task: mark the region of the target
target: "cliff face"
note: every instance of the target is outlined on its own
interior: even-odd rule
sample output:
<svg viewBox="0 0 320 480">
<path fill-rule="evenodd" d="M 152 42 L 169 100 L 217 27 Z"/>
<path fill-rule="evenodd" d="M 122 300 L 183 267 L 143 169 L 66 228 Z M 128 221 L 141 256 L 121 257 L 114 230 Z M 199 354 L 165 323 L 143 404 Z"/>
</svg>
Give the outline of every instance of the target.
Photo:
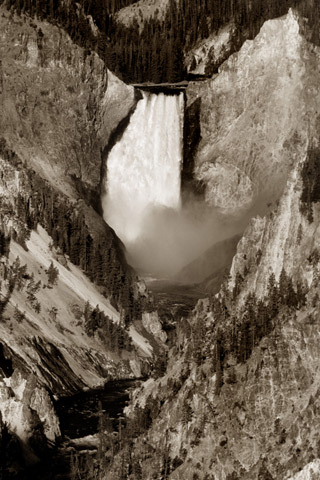
<svg viewBox="0 0 320 480">
<path fill-rule="evenodd" d="M 40 451 L 40 442 L 43 441 L 45 445 L 46 441 L 54 442 L 60 435 L 60 429 L 53 405 L 47 390 L 43 388 L 35 376 L 31 375 L 27 376 L 25 372 L 21 372 L 17 367 L 11 377 L 6 377 L 0 380 L 0 409 L 2 420 L 6 425 L 11 433 L 17 436 L 24 446 L 24 453 L 28 460 L 32 462 L 36 459 L 37 454 L 35 451 L 38 446 Z M 37 440 L 35 432 L 40 428 L 42 430 L 42 434 Z M 33 444 L 35 448 L 30 448 L 29 444 L 34 440 Z"/>
<path fill-rule="evenodd" d="M 246 278 L 242 288 L 242 296 L 253 290 L 258 297 L 266 296 L 268 289 L 267 280 L 273 272 L 278 282 L 283 268 L 295 282 L 299 280 L 310 289 L 315 273 L 315 261 L 313 258 L 319 243 L 318 209 L 315 205 L 315 221 L 310 223 L 302 210 L 300 201 L 303 189 L 303 181 L 301 177 L 301 171 L 303 163 L 308 157 L 302 158 L 300 162 L 290 175 L 287 185 L 277 207 L 270 215 L 263 218 L 257 217 L 253 219 L 240 242 L 231 268 L 231 274 L 230 287 L 234 287 L 237 273 Z"/>
<path fill-rule="evenodd" d="M 151 323 L 140 314 L 143 302 L 148 302 L 148 294 L 139 283 L 135 274 L 126 263 L 123 246 L 113 231 L 92 208 L 98 206 L 104 155 L 112 135 L 135 107 L 134 89 L 124 84 L 108 71 L 96 54 L 87 52 L 73 44 L 69 37 L 58 27 L 24 16 L 16 17 L 1 6 L 0 16 L 0 278 L 1 299 L 0 304 L 0 413 L 11 434 L 18 437 L 30 462 L 37 459 L 40 442 L 53 441 L 60 435 L 59 425 L 49 395 L 69 395 L 83 388 L 92 388 L 112 378 L 144 376 L 152 360 L 154 348 L 161 348 L 163 337 L 157 315 L 150 313 Z M 153 341 L 151 330 L 162 339 Z"/>
<path fill-rule="evenodd" d="M 133 405 L 140 408 L 151 422 L 148 432 L 136 440 L 135 451 L 146 460 L 142 463 L 143 476 L 150 479 L 155 471 L 166 471 L 167 478 L 174 479 L 215 478 L 219 480 L 303 479 L 310 480 L 318 477 L 320 472 L 318 432 L 319 428 L 320 355 L 319 342 L 320 313 L 319 308 L 319 253 L 317 249 L 319 224 L 319 204 L 315 201 L 308 207 L 301 201 L 303 188 L 303 169 L 308 161 L 306 157 L 292 172 L 278 206 L 268 217 L 254 219 L 239 244 L 233 263 L 230 280 L 223 287 L 219 296 L 227 301 L 220 316 L 209 300 L 200 301 L 189 320 L 178 325 L 177 339 L 170 353 L 166 374 L 158 380 L 149 380 L 133 399 Z M 269 309 L 267 321 L 272 323 L 272 327 L 255 346 L 245 360 L 239 361 L 236 352 L 239 346 L 231 346 L 233 341 L 228 332 L 232 324 L 241 349 L 246 347 L 242 343 L 243 324 L 255 308 L 254 303 L 248 304 L 248 293 L 271 301 L 270 276 L 274 274 L 275 282 L 281 284 L 280 272 L 285 270 L 297 291 L 302 288 L 306 297 L 302 306 L 290 307 L 278 298 L 273 315 Z M 245 342 L 254 335 L 264 312 L 260 309 L 254 325 L 245 331 Z M 241 271 L 242 278 L 239 294 L 234 300 L 235 275 Z M 305 213 L 308 208 L 312 211 L 312 218 Z M 246 302 L 247 308 L 243 314 L 241 309 Z M 153 460 L 156 451 L 158 462 Z M 128 410 L 129 417 L 135 410 Z M 232 308 L 235 316 L 230 318 Z"/>
<path fill-rule="evenodd" d="M 99 197 L 103 150 L 107 144 L 112 132 L 135 104 L 134 89 L 125 85 L 109 72 L 96 54 L 90 53 L 75 45 L 63 30 L 44 22 L 14 16 L 2 7 L 0 19 L 0 53 L 1 57 L 0 80 L 0 106 L 1 110 L 0 129 L 1 135 L 14 150 L 33 168 L 57 187 L 73 196 L 77 195 L 75 186 L 79 184 Z"/>
<path fill-rule="evenodd" d="M 151 416 L 155 415 L 148 435 L 136 447 L 139 453 L 148 457 L 143 464 L 143 474 L 148 478 L 153 477 L 151 472 L 160 471 L 167 465 L 169 479 L 215 478 L 219 479 L 265 479 L 314 478 L 310 475 L 297 475 L 301 470 L 312 471 L 313 464 L 315 474 L 319 474 L 318 413 L 320 407 L 318 399 L 319 383 L 319 350 L 318 343 L 319 313 L 308 307 L 305 311 L 288 317 L 274 331 L 272 335 L 262 341 L 246 364 L 229 365 L 225 373 L 225 383 L 219 395 L 215 394 L 215 377 L 211 361 L 202 361 L 201 366 L 195 366 L 190 355 L 173 355 L 165 376 L 156 384 L 148 383 L 138 397 L 138 405 L 149 411 L 151 404 Z M 156 451 L 159 461 L 155 462 L 150 453 Z M 186 343 L 180 345 L 181 350 L 188 348 Z"/>
<path fill-rule="evenodd" d="M 219 69 L 219 73 L 209 81 L 191 84 L 187 90 L 188 106 L 201 98 L 201 109 L 200 116 L 201 138 L 197 151 L 194 173 L 195 179 L 203 183 L 205 187 L 205 197 L 208 203 L 217 207 L 222 213 L 238 215 L 249 210 L 254 206 L 258 211 L 265 208 L 267 203 L 279 198 L 292 165 L 306 152 L 308 133 L 317 120 L 318 84 L 317 52 L 312 45 L 308 44 L 301 33 L 298 19 L 291 10 L 285 17 L 266 22 L 255 39 L 251 41 L 246 41 L 239 52 L 232 55 Z M 310 88 L 305 89 L 306 83 Z"/>
<path fill-rule="evenodd" d="M 69 395 L 85 388 L 93 388 L 115 378 L 139 377 L 145 374 L 153 357 L 153 348 L 165 339 L 153 342 L 153 337 L 145 331 L 151 328 L 147 320 L 143 326 L 141 321 L 132 322 L 126 331 L 123 324 L 124 319 L 121 304 L 115 305 L 105 289 L 97 286 L 86 276 L 81 268 L 70 261 L 70 257 L 61 250 L 40 224 L 30 229 L 25 221 L 21 200 L 25 197 L 32 200 L 29 172 L 21 166 L 13 166 L 9 160 L 0 156 L 1 226 L 0 253 L 1 298 L 0 307 L 0 413 L 11 434 L 16 435 L 23 446 L 23 453 L 29 462 L 42 456 L 41 442 L 54 441 L 60 435 L 59 424 L 49 395 Z M 117 257 L 116 243 L 109 251 L 114 257 L 108 268 L 119 268 L 121 259 Z M 144 293 L 138 285 L 127 284 L 135 289 L 137 303 Z M 152 328 L 157 329 L 160 337 L 161 327 L 155 314 Z M 74 203 L 74 211 L 81 216 L 81 205 Z M 97 226 L 93 235 L 91 226 L 92 239 L 101 235 Z M 110 233 L 106 227 L 103 234 L 107 237 Z M 37 436 L 37 431 L 42 431 L 44 436 Z M 64 209 L 68 206 L 65 198 Z M 73 254 L 77 247 L 74 243 Z"/>
<path fill-rule="evenodd" d="M 219 65 L 230 56 L 233 47 L 232 43 L 236 43 L 235 39 L 236 31 L 236 27 L 231 23 L 209 36 L 209 38 L 199 41 L 195 46 L 195 47 L 186 52 L 184 61 L 188 74 L 203 76 L 211 76 L 217 69 Z"/>
<path fill-rule="evenodd" d="M 280 197 L 268 215 L 252 219 L 237 247 L 229 279 L 215 298 L 200 301 L 189 319 L 178 324 L 176 344 L 170 351 L 166 373 L 160 379 L 148 381 L 134 396 L 132 405 L 140 408 L 150 428 L 135 441 L 134 454 L 144 459 L 141 465 L 143 478 L 150 478 L 160 471 L 165 478 L 236 480 L 314 479 L 319 477 L 319 391 L 320 387 L 319 312 L 319 187 L 318 109 L 319 49 L 307 42 L 299 32 L 299 22 L 290 11 L 287 17 L 266 23 L 256 40 L 245 44 L 242 50 L 225 64 L 216 78 L 202 87 L 192 86 L 190 91 L 197 97 L 200 88 L 206 92 L 202 100 L 202 138 L 197 155 L 198 167 L 196 172 L 206 183 L 206 198 L 226 213 L 235 213 L 247 209 L 262 196 Z M 218 178 L 225 190 L 214 188 Z M 246 58 L 246 69 L 237 61 Z M 234 182 L 233 173 L 237 171 L 238 181 Z M 262 323 L 264 330 L 262 336 L 258 329 Z M 132 406 L 127 413 L 134 417 Z M 233 77 L 237 82 L 227 85 Z"/>
</svg>

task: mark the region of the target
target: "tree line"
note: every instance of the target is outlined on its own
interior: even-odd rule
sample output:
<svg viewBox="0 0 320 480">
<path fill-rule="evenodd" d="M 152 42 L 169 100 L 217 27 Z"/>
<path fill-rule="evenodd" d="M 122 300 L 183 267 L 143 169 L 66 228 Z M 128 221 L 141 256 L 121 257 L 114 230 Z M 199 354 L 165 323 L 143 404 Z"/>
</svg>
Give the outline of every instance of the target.
<svg viewBox="0 0 320 480">
<path fill-rule="evenodd" d="M 240 290 L 239 285 L 243 283 L 243 278 L 238 273 L 233 291 L 233 298 L 229 299 L 223 293 L 212 299 L 212 310 L 218 326 L 215 331 L 214 367 L 216 372 L 216 391 L 219 392 L 224 380 L 224 375 L 225 360 L 231 356 L 239 363 L 246 362 L 250 357 L 255 346 L 259 344 L 263 338 L 269 335 L 281 321 L 279 315 L 282 309 L 286 308 L 292 311 L 301 309 L 306 303 L 306 289 L 299 280 L 294 287 L 291 277 L 282 269 L 278 283 L 273 273 L 269 276 L 267 296 L 259 300 L 254 292 L 248 294 L 240 311 L 234 310 L 234 303 Z"/>
<path fill-rule="evenodd" d="M 316 0 L 308 2 L 301 0 L 222 0 L 170 0 L 167 10 L 163 18 L 156 14 L 153 18 L 145 19 L 141 28 L 136 18 L 129 27 L 115 20 L 115 12 L 121 8 L 136 2 L 129 0 L 84 0 L 65 2 L 61 0 L 0 0 L 8 8 L 20 14 L 24 13 L 47 20 L 64 28 L 75 42 L 85 48 L 88 55 L 92 49 L 97 52 L 111 70 L 128 83 L 151 81 L 155 82 L 178 81 L 186 78 L 186 71 L 183 60 L 183 52 L 191 48 L 198 42 L 231 22 L 235 24 L 236 29 L 231 50 L 236 52 L 247 38 L 254 38 L 265 21 L 286 14 L 289 7 L 297 7 L 301 14 L 307 18 L 312 42 L 320 44 L 320 6 Z M 99 30 L 99 34 L 95 36 L 87 16 L 91 15 Z"/>
<path fill-rule="evenodd" d="M 83 314 L 84 320 L 84 328 L 88 336 L 94 336 L 96 332 L 102 342 L 103 342 L 107 349 L 119 353 L 122 351 L 131 351 L 134 349 L 131 338 L 128 332 L 124 329 L 122 325 L 115 322 L 107 315 L 102 311 L 100 310 L 98 304 L 94 309 L 90 304 L 88 300 L 85 305 Z"/>
<path fill-rule="evenodd" d="M 53 246 L 60 252 L 69 256 L 71 262 L 81 268 L 93 283 L 99 286 L 102 292 L 122 314 L 122 320 L 125 325 L 129 325 L 133 319 L 141 318 L 141 300 L 134 292 L 134 273 L 126 263 L 123 247 L 111 228 L 104 224 L 104 233 L 92 232 L 87 225 L 85 208 L 76 206 L 64 195 L 55 191 L 48 182 L 43 179 L 35 172 L 24 167 L 24 172 L 27 177 L 28 191 L 20 192 L 15 199 L 14 210 L 10 211 L 10 215 L 16 215 L 22 228 L 17 231 L 13 228 L 11 234 L 13 238 L 19 240 L 23 246 L 32 229 L 36 229 L 39 224 L 46 230 L 53 240 Z M 17 168 L 21 168 L 22 163 L 18 156 L 1 141 L 0 146 L 0 155 Z M 11 206 L 4 206 L 3 215 Z"/>
<path fill-rule="evenodd" d="M 320 148 L 313 148 L 308 150 L 308 154 L 306 160 L 303 165 L 301 172 L 301 176 L 303 183 L 303 187 L 300 200 L 300 210 L 307 218 L 310 223 L 314 222 L 313 221 L 313 204 L 320 202 Z"/>
</svg>

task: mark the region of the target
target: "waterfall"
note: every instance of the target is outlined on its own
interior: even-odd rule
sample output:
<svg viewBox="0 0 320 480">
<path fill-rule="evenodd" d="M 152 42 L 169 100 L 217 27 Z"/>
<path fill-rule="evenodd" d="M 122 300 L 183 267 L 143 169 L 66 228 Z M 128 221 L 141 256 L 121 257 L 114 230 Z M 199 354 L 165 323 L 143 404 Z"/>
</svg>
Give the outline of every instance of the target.
<svg viewBox="0 0 320 480">
<path fill-rule="evenodd" d="M 121 139 L 112 149 L 107 159 L 105 194 L 102 200 L 104 219 L 127 245 L 136 242 L 143 233 L 145 223 L 154 210 L 167 209 L 179 210 L 181 202 L 180 196 L 181 178 L 183 113 L 184 101 L 183 95 L 148 94 L 143 92 L 143 98 L 139 101 L 128 126 Z"/>
</svg>

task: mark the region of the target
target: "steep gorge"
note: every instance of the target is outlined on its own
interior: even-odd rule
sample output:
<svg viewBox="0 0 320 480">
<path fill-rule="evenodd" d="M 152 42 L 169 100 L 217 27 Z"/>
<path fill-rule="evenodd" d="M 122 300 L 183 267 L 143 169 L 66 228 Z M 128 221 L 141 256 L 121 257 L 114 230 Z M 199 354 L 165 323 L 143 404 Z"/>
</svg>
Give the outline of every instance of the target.
<svg viewBox="0 0 320 480">
<path fill-rule="evenodd" d="M 192 136 L 185 140 L 192 163 L 181 174 L 190 188 L 197 184 L 202 206 L 223 225 L 223 219 L 245 226 L 252 215 L 261 214 L 251 220 L 237 248 L 229 276 L 218 295 L 199 302 L 190 317 L 177 322 L 176 338 L 169 353 L 166 372 L 162 354 L 165 337 L 146 288 L 126 262 L 124 248 L 113 231 L 94 210 L 100 191 L 102 164 L 110 136 L 136 107 L 135 92 L 108 72 L 95 54 L 85 55 L 59 28 L 2 10 L 2 103 L 4 120 L 0 121 L 1 145 L 1 290 L 0 409 L 3 419 L 23 443 L 30 461 L 42 453 L 26 446 L 34 444 L 35 425 L 44 429 L 44 436 L 52 442 L 61 435 L 49 394 L 65 394 L 101 384 L 111 377 L 141 376 L 158 355 L 158 364 L 151 378 L 136 392 L 127 413 L 132 427 L 130 438 L 105 474 L 105 478 L 240 479 L 310 479 L 319 473 L 318 412 L 319 371 L 318 331 L 319 275 L 318 135 L 319 101 L 319 48 L 307 41 L 302 20 L 291 9 L 285 17 L 265 23 L 257 37 L 228 59 L 210 80 L 190 84 L 187 90 L 187 113 L 196 126 Z M 49 281 L 50 262 L 58 272 L 57 281 Z M 117 178 L 117 157 L 113 158 Z"/>
<path fill-rule="evenodd" d="M 136 393 L 127 413 L 133 422 L 146 423 L 148 429 L 135 437 L 133 449 L 121 452 L 132 469 L 130 478 L 211 479 L 310 479 L 319 478 L 319 354 L 318 343 L 319 315 L 319 196 L 318 174 L 319 168 L 319 48 L 307 41 L 302 19 L 292 10 L 285 17 L 264 23 L 259 35 L 231 57 L 211 80 L 188 86 L 187 95 L 190 106 L 195 100 L 200 104 L 201 136 L 196 155 L 196 176 L 205 189 L 206 200 L 219 209 L 222 215 L 251 215 L 258 206 L 260 215 L 251 220 L 238 245 L 229 276 L 217 295 L 201 301 L 187 320 L 178 322 L 175 344 L 169 352 L 167 370 L 161 378 L 148 380 Z M 122 471 L 117 459 L 106 478 Z"/>
<path fill-rule="evenodd" d="M 135 108 L 136 98 L 134 90 L 117 79 L 94 53 L 89 55 L 79 47 L 57 26 L 24 16 L 17 17 L 2 6 L 0 10 L 0 51 L 1 55 L 0 82 L 0 117 L 1 268 L 1 367 L 0 374 L 1 396 L 0 407 L 2 436 L 9 429 L 10 442 L 4 446 L 2 469 L 19 469 L 25 462 L 32 463 L 47 453 L 45 448 L 60 437 L 59 425 L 51 400 L 52 396 L 69 395 L 84 388 L 96 388 L 112 378 L 140 377 L 150 370 L 155 352 L 161 351 L 165 337 L 146 288 L 126 262 L 123 244 L 99 214 L 101 174 L 106 147 L 112 134 Z M 12 456 L 20 444 L 22 450 L 15 460 Z"/>
</svg>

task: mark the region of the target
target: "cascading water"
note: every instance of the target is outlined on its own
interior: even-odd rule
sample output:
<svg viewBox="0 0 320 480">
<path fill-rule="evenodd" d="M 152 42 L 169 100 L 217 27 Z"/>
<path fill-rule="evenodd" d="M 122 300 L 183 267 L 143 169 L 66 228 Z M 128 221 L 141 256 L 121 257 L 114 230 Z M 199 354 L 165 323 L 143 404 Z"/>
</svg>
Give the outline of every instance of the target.
<svg viewBox="0 0 320 480">
<path fill-rule="evenodd" d="M 177 95 L 153 94 L 143 93 L 143 99 L 139 101 L 136 109 L 122 138 L 111 151 L 107 160 L 106 194 L 103 200 L 104 217 L 107 223 L 112 226 L 121 239 L 128 245 L 136 242 L 143 232 L 145 222 L 152 209 L 162 207 L 180 209 L 180 176 L 182 156 L 182 120 L 184 100 L 183 94 Z"/>
<path fill-rule="evenodd" d="M 102 202 L 105 220 L 116 232 L 126 245 L 129 262 L 136 268 L 157 277 L 172 276 L 216 241 L 222 240 L 228 233 L 228 228 L 220 222 L 214 210 L 188 192 L 188 199 L 181 206 L 181 177 L 183 134 L 184 94 L 174 95 L 143 93 L 143 98 L 139 102 L 121 139 L 109 153 L 106 170 L 105 192 Z M 232 225 L 229 233 L 234 234 L 234 229 Z"/>
</svg>

